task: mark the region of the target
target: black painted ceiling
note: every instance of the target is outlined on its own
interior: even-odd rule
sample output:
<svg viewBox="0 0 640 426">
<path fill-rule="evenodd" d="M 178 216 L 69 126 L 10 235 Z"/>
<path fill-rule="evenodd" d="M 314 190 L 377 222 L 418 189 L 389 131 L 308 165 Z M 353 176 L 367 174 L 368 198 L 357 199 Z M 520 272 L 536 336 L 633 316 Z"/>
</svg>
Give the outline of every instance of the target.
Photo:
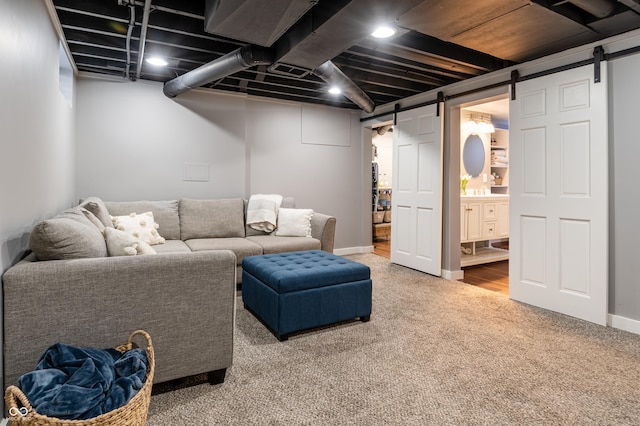
<svg viewBox="0 0 640 426">
<path fill-rule="evenodd" d="M 210 0 L 210 7 L 218 6 L 217 15 L 205 13 L 205 0 L 151 0 L 146 37 L 142 37 L 145 1 L 123 0 L 53 0 L 67 42 L 79 72 L 105 74 L 117 77 L 165 82 L 249 43 L 261 45 L 274 49 L 281 60 L 272 66 L 255 66 L 205 85 L 215 89 L 296 101 L 327 104 L 347 108 L 358 108 L 347 99 L 327 94 L 327 84 L 309 72 L 317 61 L 331 60 L 379 106 L 472 77 L 635 29 L 640 28 L 640 0 L 577 0 L 573 1 L 479 0 Z M 367 36 L 375 20 L 393 22 L 399 31 L 393 38 L 382 40 Z M 159 68 L 139 61 L 142 44 L 145 58 L 151 55 L 168 56 L 170 66 Z M 219 20 L 217 34 L 205 31 L 205 16 Z"/>
</svg>

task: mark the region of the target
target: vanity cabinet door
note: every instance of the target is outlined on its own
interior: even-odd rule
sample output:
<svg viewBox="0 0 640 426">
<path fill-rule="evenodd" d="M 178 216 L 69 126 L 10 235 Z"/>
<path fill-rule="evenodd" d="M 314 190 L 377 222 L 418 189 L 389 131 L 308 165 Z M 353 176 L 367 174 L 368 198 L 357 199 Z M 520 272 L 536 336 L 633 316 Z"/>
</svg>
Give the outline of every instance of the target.
<svg viewBox="0 0 640 426">
<path fill-rule="evenodd" d="M 461 241 L 473 241 L 481 239 L 481 203 L 466 203 L 461 205 L 461 218 L 463 222 L 461 225 L 461 231 L 464 231 L 461 237 Z"/>
<path fill-rule="evenodd" d="M 465 203 L 461 203 L 460 206 L 460 225 L 461 223 L 460 238 L 461 242 L 464 242 L 468 240 L 467 233 L 467 213 L 466 215 L 467 204 Z"/>
<path fill-rule="evenodd" d="M 509 237 L 509 202 L 501 202 L 496 204 L 497 214 L 497 223 L 496 238 L 505 238 Z"/>
</svg>

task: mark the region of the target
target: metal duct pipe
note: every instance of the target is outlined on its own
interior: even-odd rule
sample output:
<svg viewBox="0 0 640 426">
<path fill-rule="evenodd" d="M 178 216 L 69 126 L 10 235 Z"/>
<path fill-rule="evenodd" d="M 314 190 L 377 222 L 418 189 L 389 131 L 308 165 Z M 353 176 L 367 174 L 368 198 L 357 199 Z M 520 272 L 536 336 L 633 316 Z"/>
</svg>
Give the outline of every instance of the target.
<svg viewBox="0 0 640 426">
<path fill-rule="evenodd" d="M 604 18 L 610 15 L 614 11 L 616 4 L 616 0 L 567 0 L 567 1 L 584 10 L 596 17 L 600 18 Z"/>
<path fill-rule="evenodd" d="M 382 136 L 383 135 L 387 133 L 388 131 L 392 130 L 393 124 L 389 124 L 389 125 L 382 126 L 378 128 L 377 129 L 377 134 Z"/>
<path fill-rule="evenodd" d="M 131 58 L 131 38 L 133 30 L 135 26 L 135 5 L 129 5 L 130 11 L 130 19 L 126 39 L 126 61 L 125 78 L 131 78 L 130 74 Z"/>
<path fill-rule="evenodd" d="M 144 53 L 146 44 L 146 36 L 148 27 L 149 17 L 151 5 L 151 0 L 145 0 L 140 37 L 139 40 L 138 55 L 137 64 L 136 79 L 140 79 L 141 70 L 144 57 Z"/>
<path fill-rule="evenodd" d="M 374 111 L 375 105 L 369 96 L 363 91 L 350 79 L 329 59 L 311 72 L 329 84 L 340 88 L 345 96 L 366 112 L 370 113 Z"/>
<path fill-rule="evenodd" d="M 270 50 L 250 45 L 246 45 L 169 81 L 164 84 L 163 91 L 166 96 L 172 98 L 193 88 L 225 77 L 256 65 L 271 65 L 273 56 Z"/>
</svg>

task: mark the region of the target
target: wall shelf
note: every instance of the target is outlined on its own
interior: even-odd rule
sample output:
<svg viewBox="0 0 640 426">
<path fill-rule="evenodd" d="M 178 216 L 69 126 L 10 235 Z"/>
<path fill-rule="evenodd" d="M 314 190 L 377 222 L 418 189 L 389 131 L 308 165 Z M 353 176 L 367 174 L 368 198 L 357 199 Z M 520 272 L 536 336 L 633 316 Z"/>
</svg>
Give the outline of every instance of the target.
<svg viewBox="0 0 640 426">
<path fill-rule="evenodd" d="M 509 174 L 508 153 L 509 145 L 508 136 L 508 130 L 496 128 L 495 132 L 492 135 L 492 143 L 490 147 L 491 157 L 490 162 L 492 162 L 492 158 L 501 152 L 507 159 L 503 164 L 490 164 L 492 176 L 495 172 L 495 174 L 502 178 L 502 184 L 497 185 L 495 184 L 491 185 L 492 192 L 503 194 L 508 193 Z"/>
</svg>

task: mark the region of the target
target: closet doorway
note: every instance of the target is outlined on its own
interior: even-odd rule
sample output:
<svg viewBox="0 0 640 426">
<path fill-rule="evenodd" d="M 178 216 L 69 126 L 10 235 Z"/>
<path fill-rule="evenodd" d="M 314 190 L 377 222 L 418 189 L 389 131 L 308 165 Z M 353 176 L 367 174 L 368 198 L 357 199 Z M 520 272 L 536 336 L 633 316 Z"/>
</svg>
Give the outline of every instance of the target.
<svg viewBox="0 0 640 426">
<path fill-rule="evenodd" d="M 509 121 L 509 100 L 506 94 L 503 98 L 476 101 L 469 105 L 462 105 L 460 111 L 460 250 L 461 268 L 464 274 L 463 282 L 508 295 L 509 291 Z"/>
<path fill-rule="evenodd" d="M 375 252 L 373 253 L 390 259 L 392 216 L 391 218 L 392 191 L 393 143 L 393 126 L 391 123 L 372 129 L 372 244 Z"/>
</svg>

